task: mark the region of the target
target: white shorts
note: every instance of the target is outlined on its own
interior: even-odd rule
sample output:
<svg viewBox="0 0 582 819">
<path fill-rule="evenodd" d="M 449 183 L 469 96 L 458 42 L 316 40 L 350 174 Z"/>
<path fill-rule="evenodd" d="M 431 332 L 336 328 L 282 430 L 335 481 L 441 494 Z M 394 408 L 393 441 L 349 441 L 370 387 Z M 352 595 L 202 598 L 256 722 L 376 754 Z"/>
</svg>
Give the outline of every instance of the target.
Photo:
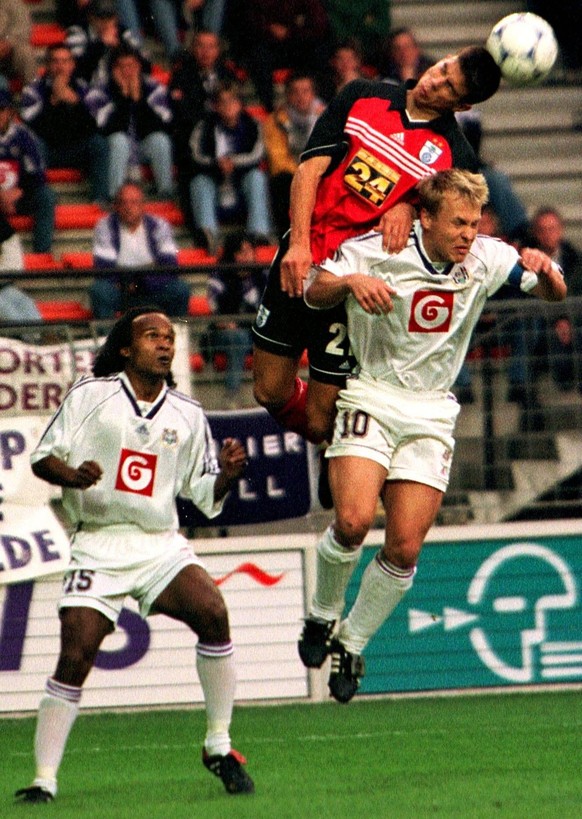
<svg viewBox="0 0 582 819">
<path fill-rule="evenodd" d="M 63 594 L 58 608 L 82 606 L 98 610 L 115 624 L 128 594 L 138 602 L 141 616 L 147 617 L 156 598 L 185 566 L 203 564 L 191 549 L 186 539 L 179 532 L 161 533 L 147 533 L 123 527 L 110 527 L 94 531 L 79 530 L 73 537 L 71 560 L 63 581 Z"/>
<path fill-rule="evenodd" d="M 346 388 L 339 392 L 333 441 L 326 451 L 326 457 L 353 456 L 370 459 L 384 466 L 388 472 L 387 480 L 410 480 L 429 485 L 443 492 L 447 489 L 455 444 L 453 434 L 460 406 L 452 394 L 424 392 L 416 393 L 361 375 L 356 378 L 349 378 Z"/>
</svg>

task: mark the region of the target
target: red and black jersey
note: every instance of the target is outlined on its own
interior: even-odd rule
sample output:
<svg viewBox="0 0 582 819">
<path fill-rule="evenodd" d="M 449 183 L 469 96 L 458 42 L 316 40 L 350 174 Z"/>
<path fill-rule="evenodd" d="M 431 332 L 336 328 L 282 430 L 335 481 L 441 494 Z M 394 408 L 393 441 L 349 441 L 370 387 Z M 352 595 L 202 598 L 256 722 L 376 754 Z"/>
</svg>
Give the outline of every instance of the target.
<svg viewBox="0 0 582 819">
<path fill-rule="evenodd" d="M 429 121 L 410 120 L 406 111 L 406 93 L 411 84 L 394 85 L 380 82 L 354 81 L 338 94 L 318 120 L 300 161 L 323 155 L 332 157 L 330 167 L 318 186 L 311 224 L 311 248 L 314 260 L 318 262 L 332 255 L 342 241 L 355 235 L 363 233 L 377 225 L 383 213 L 399 201 L 414 201 L 414 186 L 425 176 L 453 166 L 477 172 L 477 160 L 451 112 Z"/>
</svg>

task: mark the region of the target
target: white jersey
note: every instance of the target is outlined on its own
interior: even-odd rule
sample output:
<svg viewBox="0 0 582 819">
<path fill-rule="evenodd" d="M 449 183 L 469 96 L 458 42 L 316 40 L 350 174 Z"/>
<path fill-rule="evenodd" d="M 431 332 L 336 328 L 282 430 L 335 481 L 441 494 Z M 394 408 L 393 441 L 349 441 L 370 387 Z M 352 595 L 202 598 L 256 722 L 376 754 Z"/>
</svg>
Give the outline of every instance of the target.
<svg viewBox="0 0 582 819">
<path fill-rule="evenodd" d="M 351 294 L 347 299 L 348 331 L 352 349 L 360 370 L 375 378 L 415 391 L 448 391 L 454 382 L 465 358 L 472 333 L 487 299 L 506 282 L 527 292 L 537 285 L 537 274 L 524 270 L 518 263 L 518 252 L 512 247 L 489 236 L 477 236 L 463 264 L 435 265 L 429 261 L 422 245 L 420 223 L 415 222 L 407 247 L 398 254 L 390 255 L 383 251 L 381 234 L 374 232 L 343 242 L 333 259 L 327 259 L 321 264 L 322 268 L 338 276 L 359 272 L 380 278 L 395 290 L 393 311 L 386 315 L 371 315 L 364 311 Z"/>
<path fill-rule="evenodd" d="M 208 423 L 199 403 L 165 386 L 154 403 L 140 406 L 127 376 L 121 373 L 107 378 L 84 378 L 72 386 L 31 456 L 32 464 L 51 454 L 76 468 L 85 460 L 97 461 L 104 471 L 101 480 L 87 490 L 62 488 L 63 503 L 72 523 L 91 529 L 109 526 L 136 527 L 148 532 L 177 531 L 178 523 L 175 499 L 179 495 L 192 500 L 198 508 L 211 518 L 221 511 L 223 502 L 214 503 L 214 486 L 219 467 Z"/>
</svg>

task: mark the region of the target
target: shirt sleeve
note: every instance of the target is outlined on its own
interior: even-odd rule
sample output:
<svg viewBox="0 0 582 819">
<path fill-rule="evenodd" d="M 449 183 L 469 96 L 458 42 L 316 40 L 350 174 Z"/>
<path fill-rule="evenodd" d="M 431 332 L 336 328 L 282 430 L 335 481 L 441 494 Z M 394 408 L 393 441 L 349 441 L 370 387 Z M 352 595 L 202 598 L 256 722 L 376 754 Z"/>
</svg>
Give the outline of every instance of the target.
<svg viewBox="0 0 582 819">
<path fill-rule="evenodd" d="M 220 470 L 216 449 L 206 417 L 202 414 L 201 424 L 197 424 L 198 430 L 193 437 L 192 460 L 192 468 L 188 478 L 180 493 L 182 497 L 189 498 L 201 512 L 209 518 L 215 518 L 222 510 L 226 497 L 215 503 L 214 498 L 214 486 Z"/>
</svg>

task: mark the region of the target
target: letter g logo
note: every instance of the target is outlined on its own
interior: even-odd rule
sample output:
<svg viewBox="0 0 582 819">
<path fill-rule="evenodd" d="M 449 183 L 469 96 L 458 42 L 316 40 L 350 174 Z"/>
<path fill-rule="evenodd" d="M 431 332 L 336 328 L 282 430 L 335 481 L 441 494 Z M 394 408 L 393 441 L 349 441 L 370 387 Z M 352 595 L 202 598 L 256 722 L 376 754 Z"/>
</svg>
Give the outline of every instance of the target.
<svg viewBox="0 0 582 819">
<path fill-rule="evenodd" d="M 157 459 L 157 456 L 147 453 L 142 453 L 122 448 L 120 456 L 115 489 L 122 491 L 148 496 L 152 496 Z"/>
<path fill-rule="evenodd" d="M 414 293 L 411 306 L 411 311 L 408 330 L 414 332 L 430 333 L 435 332 L 443 333 L 449 330 L 453 308 L 454 294 L 450 292 L 440 292 L 421 290 Z"/>
</svg>

